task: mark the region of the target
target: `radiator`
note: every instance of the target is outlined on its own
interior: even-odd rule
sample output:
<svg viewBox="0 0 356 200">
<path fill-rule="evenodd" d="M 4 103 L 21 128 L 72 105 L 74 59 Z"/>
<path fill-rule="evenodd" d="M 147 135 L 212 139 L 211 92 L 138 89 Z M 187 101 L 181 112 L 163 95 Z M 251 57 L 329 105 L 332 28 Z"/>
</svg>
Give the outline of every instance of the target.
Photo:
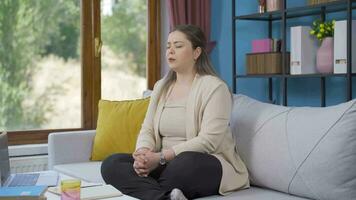
<svg viewBox="0 0 356 200">
<path fill-rule="evenodd" d="M 10 165 L 11 173 L 33 172 L 48 170 L 48 156 L 46 155 L 42 155 L 40 156 L 34 156 L 18 157 L 14 157 L 10 158 Z"/>
</svg>

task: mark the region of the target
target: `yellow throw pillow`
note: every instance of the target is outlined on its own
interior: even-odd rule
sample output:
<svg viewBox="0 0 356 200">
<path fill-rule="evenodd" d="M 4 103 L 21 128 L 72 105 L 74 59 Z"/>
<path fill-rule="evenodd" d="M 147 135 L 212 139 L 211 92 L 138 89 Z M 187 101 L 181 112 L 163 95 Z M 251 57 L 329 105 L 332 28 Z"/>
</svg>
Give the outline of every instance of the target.
<svg viewBox="0 0 356 200">
<path fill-rule="evenodd" d="M 131 153 L 135 150 L 136 140 L 145 116 L 149 102 L 149 98 L 144 99 L 121 101 L 115 101 L 99 100 L 99 109 L 96 133 L 94 140 L 93 150 L 92 151 L 91 160 L 96 161 L 105 159 L 108 156 L 114 153 Z"/>
</svg>

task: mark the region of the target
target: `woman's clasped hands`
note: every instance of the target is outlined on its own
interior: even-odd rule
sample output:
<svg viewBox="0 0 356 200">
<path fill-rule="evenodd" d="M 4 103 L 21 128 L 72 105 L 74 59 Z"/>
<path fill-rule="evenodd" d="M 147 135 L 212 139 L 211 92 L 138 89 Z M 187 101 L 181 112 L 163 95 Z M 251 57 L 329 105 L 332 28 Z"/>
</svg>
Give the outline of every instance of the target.
<svg viewBox="0 0 356 200">
<path fill-rule="evenodd" d="M 154 152 L 152 149 L 147 148 L 143 147 L 136 150 L 133 154 L 134 162 L 133 167 L 135 171 L 139 176 L 143 177 L 147 177 L 151 171 L 153 171 L 159 164 L 159 154 Z"/>
</svg>

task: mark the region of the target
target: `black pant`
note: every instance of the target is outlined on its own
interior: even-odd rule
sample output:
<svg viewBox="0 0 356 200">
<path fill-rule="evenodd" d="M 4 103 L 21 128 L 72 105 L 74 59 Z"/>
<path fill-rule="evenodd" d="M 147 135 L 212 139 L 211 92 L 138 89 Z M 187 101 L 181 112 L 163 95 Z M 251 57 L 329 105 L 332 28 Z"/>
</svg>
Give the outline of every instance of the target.
<svg viewBox="0 0 356 200">
<path fill-rule="evenodd" d="M 103 161 L 101 168 L 101 174 L 106 183 L 112 185 L 125 194 L 144 200 L 165 200 L 170 199 L 170 193 L 172 189 L 177 188 L 183 191 L 184 195 L 189 199 L 218 194 L 218 192 L 222 175 L 222 167 L 218 159 L 212 155 L 195 152 L 183 152 L 177 156 L 165 166 L 160 166 L 151 172 L 148 177 L 141 177 L 137 175 L 133 168 L 134 159 L 131 154 L 115 154 L 110 156 Z"/>
</svg>

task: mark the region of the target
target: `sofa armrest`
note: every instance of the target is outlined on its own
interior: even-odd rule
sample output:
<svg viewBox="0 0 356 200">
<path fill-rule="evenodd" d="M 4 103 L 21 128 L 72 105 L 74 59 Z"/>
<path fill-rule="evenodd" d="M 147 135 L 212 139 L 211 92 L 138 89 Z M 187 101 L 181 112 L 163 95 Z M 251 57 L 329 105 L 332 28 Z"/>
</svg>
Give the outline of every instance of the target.
<svg viewBox="0 0 356 200">
<path fill-rule="evenodd" d="M 94 138 L 96 131 L 94 130 L 87 130 L 85 131 L 80 131 L 58 132 L 50 133 L 48 137 L 48 168 L 53 170 L 54 165 L 70 163 L 86 162 L 90 161 L 90 158 L 92 150 L 92 146 Z"/>
</svg>

